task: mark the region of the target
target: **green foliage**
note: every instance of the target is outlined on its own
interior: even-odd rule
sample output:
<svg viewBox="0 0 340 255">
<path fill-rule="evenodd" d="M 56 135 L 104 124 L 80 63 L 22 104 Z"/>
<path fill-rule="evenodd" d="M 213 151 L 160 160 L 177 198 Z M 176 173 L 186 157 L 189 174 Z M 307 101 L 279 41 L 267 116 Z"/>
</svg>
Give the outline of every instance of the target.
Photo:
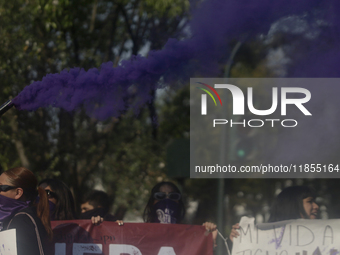
<svg viewBox="0 0 340 255">
<path fill-rule="evenodd" d="M 190 4 L 188 0 L 145 0 L 145 1 L 147 8 L 151 8 L 161 15 L 163 15 L 167 13 L 169 17 L 171 17 L 182 14 L 183 10 L 188 10 Z"/>
<path fill-rule="evenodd" d="M 164 97 L 161 107 L 160 122 L 159 131 L 160 129 L 160 139 L 166 142 L 169 136 L 173 138 L 189 138 L 190 124 L 190 112 L 189 101 L 190 95 L 189 86 L 186 86 L 176 91 L 176 93 L 172 90 L 168 91 Z"/>
<path fill-rule="evenodd" d="M 166 40 L 175 33 L 188 7 L 188 1 L 130 1 L 88 0 L 83 1 L 55 0 L 29 1 L 20 0 L 16 1 L 1 1 L 0 6 L 0 19 L 2 26 L 0 33 L 0 75 L 1 83 L 0 103 L 14 97 L 27 85 L 33 81 L 40 80 L 48 73 L 57 73 L 64 69 L 77 66 L 86 69 L 99 67 L 102 62 L 111 61 L 116 65 L 129 54 L 136 54 L 148 43 L 152 49 L 161 48 Z M 132 210 L 142 210 L 150 188 L 158 181 L 166 178 L 164 167 L 164 145 L 158 139 L 155 124 L 149 120 L 153 118 L 150 109 L 155 108 L 153 100 L 139 115 L 127 112 L 118 119 L 114 118 L 99 122 L 85 115 L 82 109 L 69 113 L 61 109 L 47 108 L 31 112 L 10 110 L 1 118 L 0 147 L 0 167 L 5 170 L 15 166 L 23 165 L 36 173 L 39 178 L 54 177 L 60 178 L 70 186 L 78 202 L 83 194 L 90 188 L 102 185 L 110 195 L 116 196 L 116 201 Z M 133 104 L 133 95 L 129 100 Z M 125 43 L 132 42 L 132 47 Z M 159 31 L 164 31 L 160 37 Z"/>
</svg>

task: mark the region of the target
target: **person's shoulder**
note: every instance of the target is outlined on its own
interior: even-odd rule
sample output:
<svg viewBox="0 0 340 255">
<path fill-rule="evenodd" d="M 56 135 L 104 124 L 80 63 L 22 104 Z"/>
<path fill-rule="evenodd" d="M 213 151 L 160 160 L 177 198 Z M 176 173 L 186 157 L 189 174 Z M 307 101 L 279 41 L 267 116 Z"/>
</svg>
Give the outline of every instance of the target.
<svg viewBox="0 0 340 255">
<path fill-rule="evenodd" d="M 26 223 L 26 225 L 30 225 L 31 227 L 36 221 L 38 225 L 40 223 L 40 219 L 37 216 L 36 207 L 28 207 L 21 210 L 14 215 L 11 220 L 9 227 L 14 226 L 12 225 L 18 226 L 18 225 Z"/>
<path fill-rule="evenodd" d="M 20 210 L 17 214 L 21 212 L 26 213 L 32 215 L 36 215 L 36 207 L 34 206 L 29 206 L 25 208 Z"/>
<path fill-rule="evenodd" d="M 17 212 L 14 216 L 15 217 L 27 217 L 31 218 L 29 216 L 33 217 L 35 220 L 37 217 L 37 212 L 36 207 L 32 206 L 30 206 L 28 207 L 23 209 Z"/>
</svg>

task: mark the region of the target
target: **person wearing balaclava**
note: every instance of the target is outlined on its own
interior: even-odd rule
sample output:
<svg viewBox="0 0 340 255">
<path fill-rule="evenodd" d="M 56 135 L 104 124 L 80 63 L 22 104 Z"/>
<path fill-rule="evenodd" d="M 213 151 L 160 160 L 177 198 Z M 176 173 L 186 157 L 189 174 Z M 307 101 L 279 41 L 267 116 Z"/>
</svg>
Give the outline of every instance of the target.
<svg viewBox="0 0 340 255">
<path fill-rule="evenodd" d="M 182 195 L 180 191 L 176 185 L 171 182 L 160 182 L 153 187 L 151 191 L 151 195 L 145 208 L 143 215 L 144 222 L 151 223 L 165 223 L 176 224 L 181 223 L 185 215 L 185 207 L 183 202 Z M 207 231 L 212 232 L 213 240 L 215 246 L 217 234 L 217 229 L 215 224 L 210 222 L 204 222 L 203 225 Z"/>
<path fill-rule="evenodd" d="M 185 213 L 185 209 L 181 193 L 177 186 L 171 182 L 162 182 L 155 185 L 151 191 L 151 195 L 149 199 L 145 209 L 143 215 L 144 222 L 151 223 L 159 223 L 176 224 L 181 223 L 184 217 Z M 214 244 L 216 247 L 217 230 L 216 225 L 210 222 L 206 222 L 202 224 L 208 232 L 212 232 L 212 236 Z M 98 217 L 98 213 L 92 215 L 92 223 L 97 225 L 103 222 L 103 218 L 99 216 Z M 93 212 L 93 204 L 89 203 L 82 203 L 82 211 L 86 214 L 86 208 Z M 123 225 L 123 222 L 118 220 L 118 225 Z"/>
<path fill-rule="evenodd" d="M 70 190 L 66 184 L 60 180 L 56 179 L 43 179 L 39 184 L 40 187 L 44 188 L 49 200 L 50 210 L 50 220 L 70 220 L 77 219 L 75 209 L 75 205 L 73 196 Z"/>
<path fill-rule="evenodd" d="M 109 197 L 108 194 L 103 191 L 95 190 L 93 190 L 85 196 L 81 205 L 81 212 L 80 219 L 91 219 L 92 217 L 96 217 L 100 216 L 103 220 L 108 221 L 116 221 L 117 217 L 109 213 L 112 202 Z"/>
<path fill-rule="evenodd" d="M 176 223 L 180 223 L 184 217 L 185 213 L 184 202 L 183 204 L 182 196 L 180 191 L 174 183 L 168 182 L 162 182 L 155 185 L 152 190 L 151 195 L 148 202 L 143 215 L 144 222 L 153 223 L 170 223 L 174 224 Z"/>
</svg>

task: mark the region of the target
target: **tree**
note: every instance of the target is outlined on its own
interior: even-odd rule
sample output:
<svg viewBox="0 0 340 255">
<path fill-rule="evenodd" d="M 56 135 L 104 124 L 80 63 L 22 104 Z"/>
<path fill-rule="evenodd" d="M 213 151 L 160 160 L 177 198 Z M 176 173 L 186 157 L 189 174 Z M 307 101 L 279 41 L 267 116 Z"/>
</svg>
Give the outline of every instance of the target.
<svg viewBox="0 0 340 255">
<path fill-rule="evenodd" d="M 0 99 L 4 101 L 17 95 L 23 88 L 34 80 L 40 80 L 48 73 L 55 73 L 67 68 L 77 66 L 85 69 L 97 67 L 104 61 L 112 61 L 115 65 L 132 54 L 136 55 L 144 48 L 158 49 L 162 46 L 169 36 L 174 36 L 180 29 L 180 22 L 187 13 L 188 1 L 180 1 L 175 6 L 176 1 L 89 1 L 48 0 L 44 1 L 25 1 L 5 2 L 0 4 L 1 21 L 6 25 L 1 29 L 0 50 L 1 75 L 3 92 Z M 145 176 L 156 163 L 147 164 L 146 159 L 151 160 L 146 151 L 160 150 L 153 140 L 157 139 L 156 122 L 147 125 L 148 118 L 142 108 L 139 117 L 134 113 L 127 112 L 118 118 L 113 118 L 100 122 L 87 116 L 81 108 L 73 113 L 60 109 L 46 108 L 31 112 L 10 110 L 2 119 L 1 165 L 4 170 L 17 165 L 24 165 L 38 174 L 41 178 L 55 176 L 69 184 L 78 202 L 84 192 L 95 185 L 92 181 L 99 172 L 104 176 L 120 175 L 119 181 L 116 177 L 111 179 L 115 184 L 110 187 L 109 192 L 112 196 L 126 184 L 120 181 L 125 176 L 129 177 L 140 168 L 144 169 Z M 147 105 L 151 119 L 157 119 L 153 98 Z M 141 188 L 129 184 L 134 194 Z M 134 101 L 133 97 L 125 99 L 130 103 Z M 114 158 L 120 162 L 112 162 L 108 157 Z M 129 127 L 128 133 L 123 127 Z M 155 162 L 159 156 L 155 153 Z M 155 91 L 150 91 L 154 98 Z M 134 180 L 139 180 L 139 173 Z M 116 137 L 118 131 L 121 137 Z M 153 133 L 153 139 L 148 139 Z M 139 132 L 146 132 L 142 136 Z M 159 30 L 163 32 L 161 37 Z M 134 161 L 135 167 L 131 166 Z M 135 121 L 134 125 L 129 125 Z"/>
</svg>

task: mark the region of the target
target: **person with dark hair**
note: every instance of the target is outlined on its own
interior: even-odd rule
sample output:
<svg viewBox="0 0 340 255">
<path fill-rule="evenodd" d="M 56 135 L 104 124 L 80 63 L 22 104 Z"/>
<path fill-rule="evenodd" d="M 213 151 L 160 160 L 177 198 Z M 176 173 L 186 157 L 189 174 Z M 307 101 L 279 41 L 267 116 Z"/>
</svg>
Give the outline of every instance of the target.
<svg viewBox="0 0 340 255">
<path fill-rule="evenodd" d="M 0 220 L 2 223 L 4 229 L 16 229 L 17 245 L 17 255 L 41 255 L 48 254 L 49 238 L 52 239 L 52 231 L 50 223 L 49 206 L 48 200 L 46 192 L 42 188 L 37 186 L 38 183 L 36 178 L 31 171 L 23 167 L 16 167 L 3 172 L 0 176 Z M 39 202 L 37 204 L 37 197 L 40 196 Z"/>
<path fill-rule="evenodd" d="M 39 187 L 43 188 L 48 196 L 50 207 L 50 214 L 51 220 L 71 220 L 76 219 L 75 205 L 73 196 L 70 190 L 66 184 L 60 180 L 56 179 L 45 179 L 39 182 Z"/>
<path fill-rule="evenodd" d="M 81 206 L 81 212 L 80 219 L 91 219 L 92 217 L 96 217 L 100 216 L 103 220 L 108 221 L 116 221 L 117 219 L 116 217 L 109 213 L 112 203 L 112 202 L 109 197 L 108 194 L 103 191 L 95 190 L 93 190 L 84 197 Z"/>
<path fill-rule="evenodd" d="M 174 183 L 170 182 L 160 182 L 152 188 L 150 197 L 146 206 L 144 210 L 143 216 L 144 222 L 149 223 L 167 223 L 176 224 L 181 223 L 184 218 L 185 214 L 185 208 L 183 200 L 182 195 L 179 189 Z M 206 222 L 202 224 L 208 232 L 212 232 L 214 246 L 216 246 L 217 229 L 215 224 L 210 222 Z"/>
<path fill-rule="evenodd" d="M 171 182 L 160 182 L 153 187 L 151 191 L 151 195 L 148 201 L 143 214 L 143 218 L 144 222 L 155 223 L 181 223 L 185 215 L 185 207 L 183 202 L 182 195 L 180 191 L 176 185 Z"/>
<path fill-rule="evenodd" d="M 304 219 L 317 219 L 318 217 L 319 206 L 315 202 L 316 197 L 316 193 L 314 189 L 307 186 L 292 186 L 283 189 L 275 199 L 273 204 L 271 208 L 271 214 L 268 222 L 274 222 L 287 220 Z M 240 234 L 235 230 L 239 228 L 239 224 L 238 223 L 232 226 L 232 230 L 230 236 L 231 241 L 236 237 Z"/>
<path fill-rule="evenodd" d="M 286 188 L 282 190 L 275 200 L 272 206 L 271 210 L 271 214 L 268 222 L 273 222 L 286 220 L 303 218 L 304 219 L 317 219 L 318 215 L 319 206 L 315 203 L 316 195 L 315 190 L 309 187 L 305 186 L 292 186 Z"/>
</svg>

